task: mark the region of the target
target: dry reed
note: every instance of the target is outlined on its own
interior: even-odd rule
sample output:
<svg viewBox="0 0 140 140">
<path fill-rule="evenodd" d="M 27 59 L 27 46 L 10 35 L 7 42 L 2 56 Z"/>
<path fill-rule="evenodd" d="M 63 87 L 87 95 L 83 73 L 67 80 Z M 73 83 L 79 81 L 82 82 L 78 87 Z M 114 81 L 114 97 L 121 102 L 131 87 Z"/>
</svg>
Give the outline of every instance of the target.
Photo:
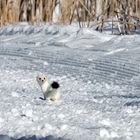
<svg viewBox="0 0 140 140">
<path fill-rule="evenodd" d="M 97 29 L 102 32 L 104 28 L 106 22 L 107 22 L 111 21 L 112 25 L 112 34 L 113 32 L 114 25 L 117 21 L 118 25 L 118 29 L 121 35 L 122 34 L 130 34 L 132 29 L 136 29 L 140 27 L 140 0 L 0 0 L 0 26 L 19 22 L 23 21 L 27 21 L 33 24 L 34 24 L 42 22 L 59 23 L 68 24 L 72 23 L 74 21 L 78 21 L 80 27 L 85 26 L 90 26 L 91 22 L 96 24 L 98 26 Z"/>
</svg>

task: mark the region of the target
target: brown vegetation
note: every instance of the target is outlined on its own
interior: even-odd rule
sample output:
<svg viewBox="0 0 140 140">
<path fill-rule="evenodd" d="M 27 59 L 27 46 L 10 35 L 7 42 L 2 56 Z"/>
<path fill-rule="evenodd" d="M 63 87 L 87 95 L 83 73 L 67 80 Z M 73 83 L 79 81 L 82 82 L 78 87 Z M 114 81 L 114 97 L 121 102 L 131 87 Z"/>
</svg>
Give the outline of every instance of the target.
<svg viewBox="0 0 140 140">
<path fill-rule="evenodd" d="M 33 24 L 43 22 L 58 23 L 69 24 L 74 21 L 78 21 L 80 26 L 90 26 L 91 22 L 97 25 L 98 25 L 98 30 L 102 32 L 104 27 L 105 22 L 112 22 L 112 31 L 113 33 L 113 29 L 114 23 L 118 23 L 118 28 L 121 34 L 129 33 L 128 34 L 130 33 L 132 28 L 139 28 L 140 24 L 140 0 L 0 0 L 0 26 L 14 23 L 22 21 L 27 21 Z"/>
</svg>

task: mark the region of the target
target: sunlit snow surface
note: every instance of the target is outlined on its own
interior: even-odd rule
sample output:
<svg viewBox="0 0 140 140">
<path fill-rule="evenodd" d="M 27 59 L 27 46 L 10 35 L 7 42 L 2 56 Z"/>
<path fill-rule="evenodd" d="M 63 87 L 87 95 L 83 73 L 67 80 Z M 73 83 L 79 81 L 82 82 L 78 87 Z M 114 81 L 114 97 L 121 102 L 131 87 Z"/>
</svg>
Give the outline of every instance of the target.
<svg viewBox="0 0 140 140">
<path fill-rule="evenodd" d="M 63 140 L 67 139 L 74 140 L 139 140 L 140 136 L 140 36 L 138 35 L 122 36 L 112 35 L 108 33 L 100 33 L 91 28 L 92 29 L 85 28 L 79 29 L 77 25 L 69 25 L 65 26 L 59 25 L 30 25 L 21 23 L 17 25 L 11 25 L 0 28 L 0 135 L 1 133 L 0 139 L 10 140 L 24 138 L 31 140 L 45 139 L 52 140 Z M 61 86 L 61 100 L 56 102 L 50 102 L 41 100 L 40 97 L 43 97 L 42 93 L 36 81 L 36 76 L 39 72 L 46 74 L 50 81 L 57 80 Z"/>
</svg>

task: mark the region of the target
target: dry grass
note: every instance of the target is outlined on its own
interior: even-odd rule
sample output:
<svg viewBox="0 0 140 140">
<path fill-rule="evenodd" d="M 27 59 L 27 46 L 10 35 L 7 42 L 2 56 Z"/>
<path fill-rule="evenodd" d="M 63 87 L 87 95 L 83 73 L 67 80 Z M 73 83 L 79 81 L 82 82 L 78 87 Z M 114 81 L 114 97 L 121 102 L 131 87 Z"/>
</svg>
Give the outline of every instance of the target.
<svg viewBox="0 0 140 140">
<path fill-rule="evenodd" d="M 74 21 L 78 21 L 80 26 L 80 27 L 85 26 L 90 26 L 91 22 L 93 23 L 93 20 L 98 26 L 98 30 L 102 32 L 104 28 L 105 23 L 109 21 L 111 18 L 112 26 L 112 34 L 113 32 L 113 27 L 115 22 L 119 23 L 118 24 L 118 28 L 121 34 L 130 34 L 130 33 L 133 28 L 137 29 L 140 25 L 140 0 L 0 0 L 0 26 L 18 22 L 23 21 L 27 21 L 33 24 L 39 23 L 42 22 L 48 22 L 52 23 L 56 22 L 58 23 L 69 24 Z M 57 15 L 55 14 L 56 10 L 59 14 Z"/>
</svg>

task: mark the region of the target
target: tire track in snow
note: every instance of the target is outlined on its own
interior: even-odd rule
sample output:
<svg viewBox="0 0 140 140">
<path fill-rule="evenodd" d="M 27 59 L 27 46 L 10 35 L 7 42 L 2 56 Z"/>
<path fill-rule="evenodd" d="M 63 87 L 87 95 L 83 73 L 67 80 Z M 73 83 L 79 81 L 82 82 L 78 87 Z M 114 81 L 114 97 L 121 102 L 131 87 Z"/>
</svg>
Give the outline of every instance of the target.
<svg viewBox="0 0 140 140">
<path fill-rule="evenodd" d="M 43 49 L 39 49 L 34 47 L 29 48 L 25 47 L 21 48 L 15 47 L 11 47 L 7 46 L 9 47 L 0 47 L 0 55 L 6 55 L 20 57 L 24 60 L 26 60 L 39 66 L 39 62 L 34 62 L 34 60 L 47 61 L 52 67 L 53 71 L 59 75 L 67 74 L 68 73 L 81 79 L 82 75 L 85 78 L 82 80 L 88 81 L 88 80 L 93 82 L 93 80 L 111 83 L 124 84 L 131 85 L 129 84 L 138 85 L 136 84 L 131 82 L 131 78 L 132 80 L 134 76 L 135 77 L 139 76 L 140 72 L 140 65 L 135 65 L 135 64 L 128 61 L 129 57 L 129 55 L 111 55 L 107 56 L 101 55 L 103 56 L 99 56 L 94 52 L 92 52 L 84 50 L 74 50 L 69 48 L 63 47 L 64 48 L 59 47 L 50 46 Z M 91 61 L 88 60 L 88 56 L 90 56 L 90 58 L 92 57 Z M 61 71 L 57 71 L 58 68 L 61 68 Z M 86 58 L 84 57 L 84 58 L 81 56 L 87 56 Z M 52 47 L 56 48 L 52 50 Z"/>
</svg>

